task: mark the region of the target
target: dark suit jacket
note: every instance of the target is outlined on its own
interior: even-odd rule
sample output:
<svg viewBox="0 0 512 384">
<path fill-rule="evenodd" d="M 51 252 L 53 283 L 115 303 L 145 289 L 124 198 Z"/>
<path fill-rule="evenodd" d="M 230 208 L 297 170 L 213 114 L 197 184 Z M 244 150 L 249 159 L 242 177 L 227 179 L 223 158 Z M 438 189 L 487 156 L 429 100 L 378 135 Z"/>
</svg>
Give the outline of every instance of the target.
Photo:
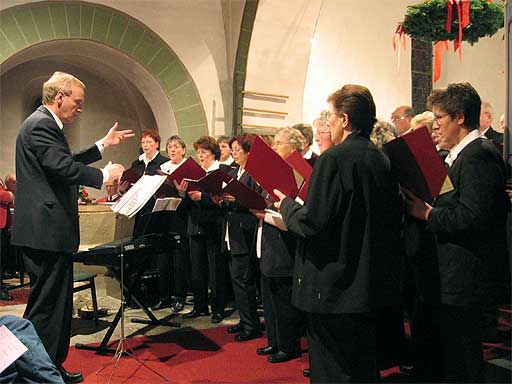
<svg viewBox="0 0 512 384">
<path fill-rule="evenodd" d="M 63 133 L 50 113 L 45 107 L 41 106 L 26 119 L 22 125 L 16 141 L 16 164 L 17 192 L 15 198 L 16 211 L 12 236 L 12 244 L 42 250 L 73 253 L 79 248 L 79 234 L 77 185 L 83 185 L 100 188 L 104 178 L 100 170 L 86 165 L 102 158 L 96 144 L 76 154 L 72 154 Z"/>
<path fill-rule="evenodd" d="M 440 279 L 441 299 L 444 304 L 465 305 L 492 298 L 486 296 L 489 292 L 489 287 L 510 277 L 506 254 L 506 217 L 509 207 L 509 201 L 505 192 L 505 166 L 500 154 L 492 143 L 484 139 L 478 139 L 466 145 L 449 170 L 449 175 L 454 186 L 454 191 L 441 195 L 436 199 L 428 221 L 428 229 L 437 234 L 437 247 Z"/>
<path fill-rule="evenodd" d="M 188 196 L 184 199 L 184 203 L 188 209 L 188 217 L 187 234 L 192 236 L 195 235 L 204 235 L 209 232 L 213 233 L 217 232 L 220 240 L 222 229 L 222 212 L 220 207 L 212 201 L 211 196 L 207 193 L 201 193 L 201 200 L 197 202 L 191 200 Z M 231 170 L 231 167 L 220 163 L 219 169 L 227 173 Z"/>
<path fill-rule="evenodd" d="M 486 132 L 485 135 L 488 139 L 498 144 L 503 145 L 503 134 L 494 130 L 491 126 Z"/>
<path fill-rule="evenodd" d="M 400 240 L 400 230 L 402 215 L 402 202 L 397 181 L 393 180 L 389 160 L 366 136 L 353 133 L 340 144 L 323 153 L 315 164 L 305 205 L 301 206 L 288 197 L 284 199 L 280 208 L 287 228 L 300 238 L 295 264 L 292 304 L 305 311 L 315 313 L 360 313 L 369 312 L 380 306 L 387 306 L 399 303 L 401 257 Z"/>
<path fill-rule="evenodd" d="M 268 224 L 264 222 L 262 229 L 261 250 L 260 269 L 262 274 L 268 277 L 286 277 L 293 276 L 294 266 L 294 260 L 297 243 L 297 239 L 293 234 L 286 231 L 282 231 L 272 225 Z"/>
<path fill-rule="evenodd" d="M 222 238 L 224 239 L 226 235 L 226 224 L 229 224 L 229 231 L 230 253 L 233 255 L 247 254 L 251 253 L 252 247 L 254 244 L 254 236 L 258 223 L 258 219 L 244 206 L 238 202 L 229 202 L 223 201 L 222 208 L 224 215 Z M 255 181 L 249 176 L 246 171 L 238 181 L 257 191 L 258 187 Z M 233 168 L 229 173 L 233 177 L 237 178 L 237 169 Z M 224 251 L 225 243 L 223 240 L 223 249 Z"/>
</svg>

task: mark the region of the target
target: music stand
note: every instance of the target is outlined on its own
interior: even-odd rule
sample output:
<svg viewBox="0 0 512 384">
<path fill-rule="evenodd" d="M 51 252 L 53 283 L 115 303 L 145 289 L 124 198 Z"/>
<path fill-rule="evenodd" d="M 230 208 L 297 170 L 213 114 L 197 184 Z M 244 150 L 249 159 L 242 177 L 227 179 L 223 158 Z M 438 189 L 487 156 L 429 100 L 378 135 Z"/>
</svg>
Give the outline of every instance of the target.
<svg viewBox="0 0 512 384">
<path fill-rule="evenodd" d="M 165 377 L 154 369 L 150 367 L 143 361 L 139 359 L 125 336 L 124 321 L 124 308 L 125 304 L 124 287 L 124 244 L 121 245 L 120 262 L 121 269 L 120 273 L 121 295 L 121 336 L 115 353 L 111 361 L 106 364 L 96 372 L 97 380 L 100 373 L 111 364 L 114 364 L 113 368 L 110 374 L 107 384 L 110 384 L 116 369 L 122 356 L 124 354 L 133 359 L 156 375 L 168 382 L 169 378 Z"/>
</svg>

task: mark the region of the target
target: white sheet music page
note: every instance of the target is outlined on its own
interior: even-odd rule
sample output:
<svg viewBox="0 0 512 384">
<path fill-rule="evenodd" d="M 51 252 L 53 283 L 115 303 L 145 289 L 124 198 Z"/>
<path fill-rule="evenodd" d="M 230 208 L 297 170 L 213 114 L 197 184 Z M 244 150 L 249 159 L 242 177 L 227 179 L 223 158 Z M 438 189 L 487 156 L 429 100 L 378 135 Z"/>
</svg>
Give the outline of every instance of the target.
<svg viewBox="0 0 512 384">
<path fill-rule="evenodd" d="M 113 211 L 131 218 L 147 203 L 168 177 L 160 175 L 144 175 L 124 194 L 118 202 L 111 207 Z"/>
<path fill-rule="evenodd" d="M 156 200 L 155 205 L 153 208 L 152 212 L 165 211 L 176 211 L 182 200 L 181 198 L 167 197 L 169 198 L 160 198 Z"/>
<path fill-rule="evenodd" d="M 0 328 L 0 345 L 3 345 L 0 349 L 0 372 L 2 372 L 23 354 L 27 351 L 26 347 L 4 324 Z"/>
</svg>

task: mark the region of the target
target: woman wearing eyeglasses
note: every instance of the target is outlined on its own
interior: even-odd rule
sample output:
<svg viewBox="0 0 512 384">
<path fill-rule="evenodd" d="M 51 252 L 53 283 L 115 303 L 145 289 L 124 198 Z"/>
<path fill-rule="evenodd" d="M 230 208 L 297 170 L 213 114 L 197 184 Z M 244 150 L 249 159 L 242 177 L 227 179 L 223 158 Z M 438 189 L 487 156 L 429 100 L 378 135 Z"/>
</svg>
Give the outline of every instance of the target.
<svg viewBox="0 0 512 384">
<path fill-rule="evenodd" d="M 314 139 L 318 146 L 320 153 L 321 154 L 330 148 L 334 146 L 334 144 L 331 139 L 331 135 L 330 131 L 329 122 L 330 110 L 325 110 L 321 112 L 320 117 L 319 117 L 313 121 L 313 126 L 315 130 Z"/>
<path fill-rule="evenodd" d="M 259 318 L 257 313 L 256 292 L 256 267 L 254 257 L 255 233 L 258 223 L 257 218 L 244 206 L 235 200 L 233 196 L 225 194 L 223 198 L 222 206 L 224 214 L 223 248 L 228 251 L 228 262 L 235 299 L 240 318 L 239 323 L 229 328 L 227 333 L 237 333 L 234 340 L 241 342 L 261 337 L 262 333 Z M 253 189 L 258 190 L 258 185 L 245 170 L 245 167 L 254 137 L 250 134 L 244 134 L 233 137 L 230 141 L 231 155 L 238 166 L 228 173 L 242 183 Z"/>
</svg>

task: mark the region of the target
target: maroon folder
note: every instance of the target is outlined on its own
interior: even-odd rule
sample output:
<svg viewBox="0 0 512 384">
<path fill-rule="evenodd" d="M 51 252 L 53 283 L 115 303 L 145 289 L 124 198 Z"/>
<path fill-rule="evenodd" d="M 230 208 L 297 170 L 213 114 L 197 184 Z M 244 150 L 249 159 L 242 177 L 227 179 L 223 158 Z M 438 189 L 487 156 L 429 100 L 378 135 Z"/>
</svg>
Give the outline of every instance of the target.
<svg viewBox="0 0 512 384">
<path fill-rule="evenodd" d="M 256 136 L 250 150 L 245 169 L 260 185 L 265 190 L 271 195 L 274 200 L 279 200 L 273 192 L 274 188 L 294 199 L 297 195 L 304 180 L 302 176 L 292 168 L 292 166 L 278 155 L 265 141 L 258 136 Z"/>
<path fill-rule="evenodd" d="M 393 170 L 402 186 L 410 190 L 417 196 L 425 201 L 430 202 L 439 195 L 453 190 L 453 186 L 448 176 L 446 168 L 437 151 L 430 134 L 426 127 L 422 127 L 412 131 L 385 144 L 383 149 L 390 159 Z"/>
<path fill-rule="evenodd" d="M 194 180 L 196 179 L 184 178 L 189 184 L 188 190 L 191 191 L 197 190 L 214 195 L 218 195 L 222 191 L 223 183 L 227 183 L 231 181 L 233 177 L 227 174 L 218 168 L 217 170 L 211 172 L 199 179 Z"/>
<path fill-rule="evenodd" d="M 207 174 L 201 167 L 193 158 L 189 157 L 187 160 L 170 174 L 168 174 L 158 169 L 157 174 L 164 175 L 168 176 L 165 181 L 155 194 L 158 197 L 167 197 L 171 196 L 171 191 L 176 189 L 173 182 L 175 179 L 177 183 L 181 183 L 184 178 L 199 179 Z"/>
<path fill-rule="evenodd" d="M 126 170 L 125 170 L 122 175 L 120 181 L 120 183 L 125 182 L 129 182 L 131 186 L 132 185 L 136 183 L 141 177 L 142 175 L 137 172 L 131 168 L 130 168 Z"/>
<path fill-rule="evenodd" d="M 233 178 L 222 191 L 223 193 L 227 193 L 233 196 L 239 202 L 244 206 L 249 209 L 263 210 L 267 208 L 270 203 L 266 200 L 257 192 L 241 182 L 235 178 Z"/>
<path fill-rule="evenodd" d="M 313 169 L 311 166 L 298 151 L 294 150 L 286 159 L 286 160 L 293 168 L 295 170 L 301 175 L 304 180 L 303 184 L 299 191 L 298 196 L 302 201 L 306 200 L 309 183 Z"/>
</svg>

